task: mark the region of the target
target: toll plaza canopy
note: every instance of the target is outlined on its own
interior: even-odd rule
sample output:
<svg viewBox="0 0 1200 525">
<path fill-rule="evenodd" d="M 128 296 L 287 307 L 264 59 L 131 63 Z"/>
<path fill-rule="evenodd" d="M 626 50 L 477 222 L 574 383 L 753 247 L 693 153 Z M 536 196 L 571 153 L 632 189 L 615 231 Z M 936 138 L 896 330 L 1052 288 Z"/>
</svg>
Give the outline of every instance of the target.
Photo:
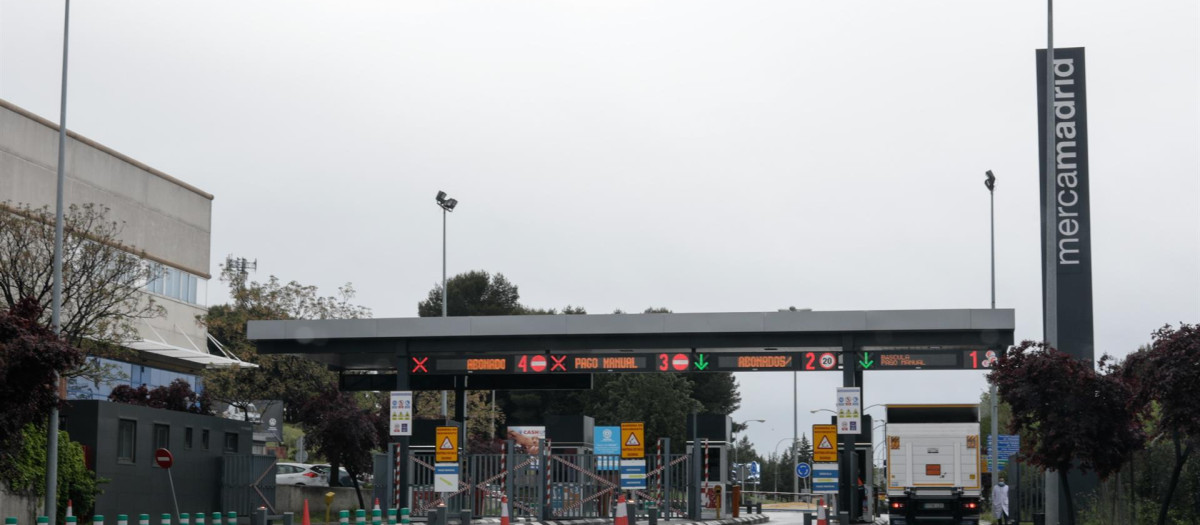
<svg viewBox="0 0 1200 525">
<path fill-rule="evenodd" d="M 248 335 L 262 353 L 299 355 L 321 362 L 338 371 L 389 370 L 411 374 L 489 374 L 680 371 L 829 370 L 843 367 L 844 357 L 830 363 L 827 354 L 867 352 L 867 369 L 986 368 L 984 352 L 1012 345 L 1016 313 L 1011 309 L 950 309 L 940 310 L 824 311 L 789 311 L 750 313 L 695 313 L 583 315 L 546 315 L 315 320 L 249 321 Z M 738 359 L 739 355 L 760 357 Z"/>
</svg>

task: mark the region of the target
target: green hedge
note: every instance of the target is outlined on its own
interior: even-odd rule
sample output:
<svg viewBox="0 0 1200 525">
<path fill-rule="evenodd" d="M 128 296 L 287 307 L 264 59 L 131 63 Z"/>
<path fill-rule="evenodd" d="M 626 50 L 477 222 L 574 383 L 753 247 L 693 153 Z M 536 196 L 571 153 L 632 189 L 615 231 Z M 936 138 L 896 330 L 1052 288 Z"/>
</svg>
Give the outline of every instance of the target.
<svg viewBox="0 0 1200 525">
<path fill-rule="evenodd" d="M 107 480 L 97 479 L 92 471 L 87 468 L 82 445 L 70 440 L 67 432 L 59 431 L 57 507 L 59 522 L 65 521 L 65 511 L 68 499 L 73 501 L 73 511 L 76 516 L 91 516 L 96 496 L 100 493 L 99 484 Z M 44 425 L 26 425 L 22 430 L 22 436 L 12 456 L 6 458 L 5 465 L 0 466 L 0 474 L 13 492 L 45 497 L 45 486 L 47 431 Z"/>
</svg>

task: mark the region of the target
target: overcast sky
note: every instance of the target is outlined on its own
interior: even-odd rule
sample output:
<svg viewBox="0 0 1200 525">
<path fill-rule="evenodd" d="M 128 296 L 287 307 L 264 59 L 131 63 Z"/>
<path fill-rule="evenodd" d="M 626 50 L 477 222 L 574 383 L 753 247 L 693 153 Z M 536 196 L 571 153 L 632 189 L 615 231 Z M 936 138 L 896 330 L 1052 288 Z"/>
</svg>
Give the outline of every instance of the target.
<svg viewBox="0 0 1200 525">
<path fill-rule="evenodd" d="M 212 273 L 228 254 L 259 260 L 258 273 L 319 285 L 326 294 L 349 280 L 377 317 L 416 316 L 416 305 L 441 278 L 441 215 L 433 196 L 442 189 L 461 202 L 449 221 L 449 273 L 483 269 L 504 274 L 520 287 L 522 303 L 539 307 L 585 306 L 591 314 L 663 306 L 678 312 L 956 308 L 988 307 L 988 198 L 982 175 L 989 168 L 996 174 L 997 306 L 1017 309 L 1017 339 L 1041 337 L 1035 51 L 1047 41 L 1044 1 L 844 1 L 234 1 L 88 0 L 72 4 L 68 127 L 213 194 Z M 1195 1 L 1057 1 L 1055 44 L 1087 47 L 1097 353 L 1127 354 L 1163 323 L 1200 322 L 1200 12 Z M 0 0 L 0 97 L 55 121 L 58 117 L 63 2 Z M 870 372 L 865 402 L 973 402 L 986 387 L 981 372 Z M 743 406 L 734 419 L 767 419 L 748 431 L 760 451 L 768 452 L 792 432 L 790 374 L 740 375 Z M 839 374 L 800 375 L 800 430 L 822 420 L 807 411 L 832 407 Z M 223 300 L 226 289 L 214 279 L 209 298 Z"/>
</svg>

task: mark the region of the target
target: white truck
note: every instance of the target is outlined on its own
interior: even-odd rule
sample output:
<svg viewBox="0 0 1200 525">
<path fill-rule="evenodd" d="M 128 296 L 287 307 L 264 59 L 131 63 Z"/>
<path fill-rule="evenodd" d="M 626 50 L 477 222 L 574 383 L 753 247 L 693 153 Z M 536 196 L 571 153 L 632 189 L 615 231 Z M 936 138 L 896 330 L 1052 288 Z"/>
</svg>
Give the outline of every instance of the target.
<svg viewBox="0 0 1200 525">
<path fill-rule="evenodd" d="M 887 484 L 888 514 L 891 525 L 908 525 L 933 523 L 959 525 L 977 525 L 980 519 L 981 491 L 979 416 L 978 405 L 888 405 L 886 421 Z"/>
</svg>

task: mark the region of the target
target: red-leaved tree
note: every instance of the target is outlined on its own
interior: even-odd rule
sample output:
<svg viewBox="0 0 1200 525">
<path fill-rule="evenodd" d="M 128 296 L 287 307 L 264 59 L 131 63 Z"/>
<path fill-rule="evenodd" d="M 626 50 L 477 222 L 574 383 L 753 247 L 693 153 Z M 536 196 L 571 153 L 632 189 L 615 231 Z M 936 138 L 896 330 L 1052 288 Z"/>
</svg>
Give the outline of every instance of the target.
<svg viewBox="0 0 1200 525">
<path fill-rule="evenodd" d="M 1132 392 L 1115 374 L 1099 374 L 1090 362 L 1082 361 L 1039 342 L 1025 341 L 1007 352 L 994 367 L 987 379 L 996 385 L 1001 399 L 1011 406 L 1010 431 L 1027 437 L 1022 444 L 1021 459 L 1043 468 L 1057 471 L 1067 497 L 1068 525 L 1075 525 L 1075 512 L 1067 475 L 1072 468 L 1094 471 L 1103 479 L 1115 473 L 1142 444 L 1144 438 L 1132 406 Z"/>
<path fill-rule="evenodd" d="M 212 415 L 211 403 L 207 395 L 195 393 L 188 382 L 183 379 L 176 379 L 168 386 L 160 386 L 150 390 L 144 385 L 134 388 L 127 385 L 119 385 L 111 391 L 107 400 L 120 403 L 185 412 Z"/>
<path fill-rule="evenodd" d="M 299 412 L 306 431 L 306 439 L 318 453 L 331 462 L 330 485 L 336 485 L 339 477 L 339 466 L 345 467 L 351 477 L 361 508 L 366 508 L 357 477 L 372 468 L 371 453 L 379 447 L 386 432 L 385 421 L 379 416 L 381 410 L 364 408 L 359 405 L 353 395 L 328 388 L 305 403 Z"/>
<path fill-rule="evenodd" d="M 1200 438 L 1200 325 L 1181 324 L 1177 330 L 1167 325 L 1154 332 L 1152 344 L 1128 356 L 1118 369 L 1120 376 L 1131 387 L 1136 411 L 1145 420 L 1153 438 L 1171 439 L 1174 446 L 1175 464 L 1166 490 L 1163 494 L 1157 524 L 1165 525 L 1168 511 L 1184 467 Z"/>
<path fill-rule="evenodd" d="M 0 311 L 0 450 L 13 451 L 19 448 L 11 446 L 11 440 L 21 435 L 21 430 L 26 424 L 43 422 L 52 408 L 60 401 L 56 376 L 77 368 L 83 361 L 83 354 L 38 322 L 43 314 L 42 308 L 34 299 L 20 299 L 12 308 Z"/>
</svg>

